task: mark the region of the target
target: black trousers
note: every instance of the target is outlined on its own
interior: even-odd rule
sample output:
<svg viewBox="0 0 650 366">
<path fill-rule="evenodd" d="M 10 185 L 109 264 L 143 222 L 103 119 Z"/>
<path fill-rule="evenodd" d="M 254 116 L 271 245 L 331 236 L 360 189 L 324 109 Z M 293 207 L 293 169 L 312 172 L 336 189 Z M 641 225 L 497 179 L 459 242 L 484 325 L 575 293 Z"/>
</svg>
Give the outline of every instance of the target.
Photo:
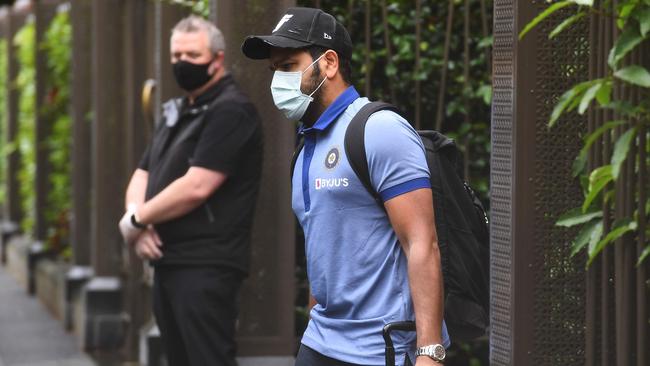
<svg viewBox="0 0 650 366">
<path fill-rule="evenodd" d="M 154 314 L 160 330 L 164 349 L 170 366 L 236 366 L 235 324 L 238 314 L 237 299 L 243 276 L 233 270 L 215 267 L 161 266 L 155 269 L 153 303 Z"/>
<path fill-rule="evenodd" d="M 334 359 L 323 355 L 316 351 L 306 346 L 301 344 L 298 354 L 296 359 L 295 366 L 361 366 L 359 365 L 353 364 L 340 361 Z M 405 356 L 404 365 L 407 366 L 412 366 L 409 358 Z"/>
</svg>

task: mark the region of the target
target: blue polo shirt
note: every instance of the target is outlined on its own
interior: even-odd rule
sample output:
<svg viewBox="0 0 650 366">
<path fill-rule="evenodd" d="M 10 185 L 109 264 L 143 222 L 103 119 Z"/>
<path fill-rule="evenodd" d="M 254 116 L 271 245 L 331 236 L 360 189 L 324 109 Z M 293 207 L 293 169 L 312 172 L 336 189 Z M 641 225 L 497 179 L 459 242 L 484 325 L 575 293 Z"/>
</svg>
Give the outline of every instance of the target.
<svg viewBox="0 0 650 366">
<path fill-rule="evenodd" d="M 367 191 L 350 166 L 345 155 L 344 136 L 352 117 L 368 102 L 368 98 L 360 98 L 354 87 L 349 87 L 327 109 L 311 128 L 301 128 L 305 144 L 296 162 L 292 183 L 292 206 L 305 233 L 307 269 L 312 294 L 318 303 L 310 313 L 311 319 L 302 339 L 303 344 L 326 356 L 349 363 L 364 365 L 385 365 L 384 344 L 381 332 L 384 325 L 391 322 L 415 319 L 407 275 L 407 261 L 385 212 Z M 430 188 L 429 173 L 421 140 L 409 123 L 394 112 L 380 111 L 371 116 L 366 125 L 365 144 L 372 185 L 385 201 L 420 188 Z M 398 366 L 402 365 L 405 353 L 414 354 L 416 336 L 414 332 L 394 333 Z M 443 323 L 444 346 L 449 346 L 449 338 Z"/>
</svg>

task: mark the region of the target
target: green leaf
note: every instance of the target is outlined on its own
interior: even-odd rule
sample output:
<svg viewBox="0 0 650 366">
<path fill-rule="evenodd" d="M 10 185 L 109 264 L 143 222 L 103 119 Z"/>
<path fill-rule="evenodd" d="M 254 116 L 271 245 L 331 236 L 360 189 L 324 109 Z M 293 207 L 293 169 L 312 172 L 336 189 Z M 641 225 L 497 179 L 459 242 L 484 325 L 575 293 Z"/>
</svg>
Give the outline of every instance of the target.
<svg viewBox="0 0 650 366">
<path fill-rule="evenodd" d="M 572 105 L 576 99 L 580 97 L 584 91 L 590 87 L 595 83 L 599 81 L 597 80 L 593 81 L 589 81 L 578 84 L 573 87 L 566 92 L 559 98 L 558 102 L 554 108 L 551 115 L 549 122 L 549 127 L 554 126 L 557 121 L 562 114 L 566 110 L 570 111 L 572 109 Z"/>
<path fill-rule="evenodd" d="M 634 27 L 627 27 L 619 37 L 616 41 L 614 46 L 611 50 L 609 55 L 608 62 L 609 66 L 613 69 L 616 69 L 619 61 L 623 58 L 639 44 L 643 41 L 643 37 L 638 33 L 638 29 Z"/>
<path fill-rule="evenodd" d="M 619 70 L 614 73 L 614 76 L 622 80 L 632 84 L 647 88 L 650 88 L 650 72 L 642 66 L 636 65 L 631 65 Z"/>
<path fill-rule="evenodd" d="M 596 96 L 598 91 L 599 91 L 603 84 L 601 83 L 597 83 L 587 90 L 583 96 L 580 103 L 578 112 L 582 115 L 586 111 L 589 106 L 591 102 Z"/>
<path fill-rule="evenodd" d="M 636 4 L 634 3 L 629 3 L 623 5 L 620 10 L 619 13 L 617 21 L 617 26 L 622 30 L 626 23 L 629 16 L 636 6 Z"/>
<path fill-rule="evenodd" d="M 548 37 L 550 39 L 552 39 L 558 35 L 566 29 L 581 19 L 586 15 L 586 13 L 582 11 L 566 19 L 551 31 Z"/>
<path fill-rule="evenodd" d="M 587 136 L 586 136 L 584 145 L 575 161 L 573 165 L 573 177 L 576 177 L 583 171 L 587 161 L 587 155 L 589 150 L 596 140 L 601 136 L 607 131 L 615 127 L 622 125 L 626 123 L 626 121 L 611 121 L 606 123 Z"/>
<path fill-rule="evenodd" d="M 640 10 L 636 12 L 635 17 L 639 22 L 640 26 L 640 32 L 642 37 L 646 37 L 646 36 L 650 30 L 650 7 L 645 7 L 640 9 Z"/>
<path fill-rule="evenodd" d="M 625 160 L 629 151 L 632 140 L 636 137 L 636 128 L 631 128 L 619 137 L 615 145 L 614 151 L 611 162 L 612 170 L 612 176 L 615 181 L 618 177 L 622 164 Z"/>
<path fill-rule="evenodd" d="M 615 224 L 614 228 L 602 239 L 592 248 L 590 245 L 589 252 L 589 256 L 588 265 L 590 265 L 600 252 L 610 243 L 618 239 L 625 234 L 629 232 L 637 229 L 637 225 L 636 221 L 627 219 Z"/>
<path fill-rule="evenodd" d="M 637 262 L 636 266 L 639 267 L 648 256 L 650 256 L 650 245 L 648 245 L 641 254 Z"/>
<path fill-rule="evenodd" d="M 582 212 L 581 208 L 576 208 L 564 214 L 560 217 L 556 223 L 557 226 L 570 227 L 582 224 L 590 221 L 598 217 L 602 217 L 602 211 L 598 211 L 586 213 Z"/>
<path fill-rule="evenodd" d="M 561 1 L 553 4 L 546 9 L 541 13 L 535 17 L 532 21 L 527 24 L 524 29 L 520 32 L 519 37 L 520 40 L 531 30 L 541 22 L 548 17 L 557 11 L 561 9 L 574 4 L 574 2 L 566 0 L 568 1 Z"/>
<path fill-rule="evenodd" d="M 594 0 L 570 0 L 574 3 L 578 5 L 594 6 L 593 5 Z"/>
<path fill-rule="evenodd" d="M 594 220 L 583 227 L 572 243 L 572 250 L 570 255 L 573 257 L 589 243 L 592 237 L 597 237 L 598 239 L 592 240 L 597 243 L 602 232 L 603 220 Z M 597 233 L 599 229 L 600 233 Z"/>
<path fill-rule="evenodd" d="M 603 234 L 604 226 L 603 220 L 598 220 L 594 228 L 590 233 L 588 251 L 588 257 L 590 252 L 591 253 L 592 253 L 601 239 Z"/>
<path fill-rule="evenodd" d="M 583 212 L 587 212 L 591 204 L 594 200 L 607 184 L 613 180 L 612 171 L 612 165 L 607 165 L 598 168 L 593 171 L 590 176 L 589 189 L 586 197 L 582 207 Z"/>
<path fill-rule="evenodd" d="M 611 81 L 606 81 L 608 82 L 603 83 L 601 87 L 596 95 L 596 98 L 598 102 L 601 106 L 604 106 L 609 104 L 611 100 L 612 85 Z"/>
</svg>

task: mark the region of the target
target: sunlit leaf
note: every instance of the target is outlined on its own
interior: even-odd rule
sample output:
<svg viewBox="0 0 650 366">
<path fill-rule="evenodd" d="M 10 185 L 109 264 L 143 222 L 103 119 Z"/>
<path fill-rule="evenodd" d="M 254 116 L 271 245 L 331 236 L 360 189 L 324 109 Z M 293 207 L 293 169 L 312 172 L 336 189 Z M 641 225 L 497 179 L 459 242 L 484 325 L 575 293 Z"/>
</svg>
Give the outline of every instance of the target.
<svg viewBox="0 0 650 366">
<path fill-rule="evenodd" d="M 619 29 L 623 29 L 631 12 L 635 9 L 636 5 L 635 3 L 629 3 L 622 6 L 619 12 L 617 21 L 617 25 Z"/>
<path fill-rule="evenodd" d="M 639 21 L 640 27 L 640 32 L 642 37 L 645 37 L 650 31 L 650 7 L 644 7 L 639 10 L 636 14 L 635 18 Z"/>
<path fill-rule="evenodd" d="M 582 11 L 566 19 L 551 31 L 548 37 L 550 39 L 552 39 L 569 27 L 574 24 L 581 19 L 586 15 L 586 13 Z"/>
<path fill-rule="evenodd" d="M 611 121 L 606 123 L 591 133 L 586 137 L 585 142 L 580 152 L 573 165 L 573 176 L 576 177 L 583 171 L 587 161 L 587 155 L 589 150 L 596 140 L 602 136 L 606 131 L 610 130 L 615 127 L 622 125 L 626 123 L 625 121 Z"/>
<path fill-rule="evenodd" d="M 582 116 L 589 106 L 591 102 L 596 96 L 602 85 L 603 84 L 599 83 L 594 85 L 586 91 L 581 100 L 578 111 Z"/>
<path fill-rule="evenodd" d="M 636 221 L 627 219 L 615 224 L 613 229 L 602 239 L 596 244 L 593 248 L 590 246 L 588 254 L 589 256 L 588 265 L 590 265 L 600 252 L 610 243 L 618 239 L 625 234 L 629 232 L 637 229 L 637 225 Z"/>
<path fill-rule="evenodd" d="M 593 212 L 585 213 L 580 208 L 576 208 L 566 213 L 560 217 L 556 223 L 557 226 L 570 227 L 588 222 L 598 217 L 602 217 L 602 211 L 597 211 Z"/>
<path fill-rule="evenodd" d="M 618 139 L 615 145 L 614 151 L 611 162 L 612 170 L 612 176 L 615 181 L 618 177 L 622 164 L 625 160 L 629 151 L 630 147 L 632 141 L 636 135 L 636 127 L 628 130 L 622 135 Z"/>
<path fill-rule="evenodd" d="M 553 4 L 546 9 L 541 13 L 534 18 L 531 22 L 526 25 L 519 35 L 520 40 L 531 30 L 537 25 L 545 19 L 557 11 L 561 9 L 574 4 L 574 1 L 561 1 Z"/>
<path fill-rule="evenodd" d="M 570 0 L 574 3 L 578 5 L 594 6 L 593 5 L 594 0 Z"/>
<path fill-rule="evenodd" d="M 596 95 L 596 98 L 598 102 L 601 106 L 604 106 L 609 104 L 611 100 L 612 84 L 609 80 L 608 82 L 603 83 L 601 87 Z"/>
<path fill-rule="evenodd" d="M 650 245 L 648 245 L 641 254 L 637 262 L 637 267 L 641 265 L 648 256 L 650 256 Z"/>
<path fill-rule="evenodd" d="M 574 240 L 572 244 L 572 250 L 570 255 L 573 257 L 589 243 L 591 238 L 595 238 L 602 235 L 603 220 L 595 220 L 590 222 L 584 226 Z M 594 239 L 594 242 L 597 243 L 599 239 Z"/>
<path fill-rule="evenodd" d="M 598 168 L 593 171 L 590 176 L 589 189 L 586 197 L 582 207 L 583 212 L 587 212 L 593 201 L 597 198 L 599 194 L 606 186 L 609 183 L 613 180 L 612 171 L 612 165 L 607 165 Z"/>
<path fill-rule="evenodd" d="M 571 105 L 577 98 L 581 97 L 585 90 L 592 86 L 596 82 L 592 81 L 588 81 L 579 84 L 570 89 L 562 95 L 553 110 L 549 122 L 549 127 L 552 127 L 554 125 L 565 110 L 571 110 Z"/>
<path fill-rule="evenodd" d="M 615 72 L 614 76 L 622 80 L 632 84 L 647 88 L 650 88 L 650 72 L 642 66 L 636 65 L 631 65 L 619 70 Z"/>
<path fill-rule="evenodd" d="M 608 59 L 608 64 L 612 69 L 616 69 L 618 62 L 622 59 L 640 43 L 644 38 L 639 34 L 639 30 L 634 27 L 627 27 L 619 37 L 616 41 L 614 46 L 611 50 Z"/>
<path fill-rule="evenodd" d="M 600 241 L 602 237 L 604 229 L 604 224 L 602 220 L 598 220 L 593 229 L 590 233 L 588 249 L 588 255 L 594 251 L 597 245 Z"/>
</svg>

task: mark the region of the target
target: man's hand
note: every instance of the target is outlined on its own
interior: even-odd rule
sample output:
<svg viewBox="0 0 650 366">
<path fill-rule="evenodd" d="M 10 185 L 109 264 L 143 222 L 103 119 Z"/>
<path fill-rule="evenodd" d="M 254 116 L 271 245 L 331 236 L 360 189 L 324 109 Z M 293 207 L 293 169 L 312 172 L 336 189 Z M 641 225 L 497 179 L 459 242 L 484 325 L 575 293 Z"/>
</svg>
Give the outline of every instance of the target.
<svg viewBox="0 0 650 366">
<path fill-rule="evenodd" d="M 141 233 L 138 237 L 135 243 L 135 251 L 139 258 L 146 260 L 154 260 L 162 258 L 162 253 L 160 249 L 162 242 L 154 229 L 150 227 Z"/>
<path fill-rule="evenodd" d="M 132 217 L 135 213 L 136 209 L 136 204 L 129 204 L 126 212 L 122 218 L 119 223 L 119 228 L 123 238 L 126 244 L 132 244 L 138 237 L 142 231 L 142 229 L 135 226 L 132 221 Z"/>
<path fill-rule="evenodd" d="M 415 366 L 440 366 L 444 364 L 435 361 L 429 357 L 427 356 L 418 356 L 420 357 L 416 357 L 416 361 Z"/>
</svg>

